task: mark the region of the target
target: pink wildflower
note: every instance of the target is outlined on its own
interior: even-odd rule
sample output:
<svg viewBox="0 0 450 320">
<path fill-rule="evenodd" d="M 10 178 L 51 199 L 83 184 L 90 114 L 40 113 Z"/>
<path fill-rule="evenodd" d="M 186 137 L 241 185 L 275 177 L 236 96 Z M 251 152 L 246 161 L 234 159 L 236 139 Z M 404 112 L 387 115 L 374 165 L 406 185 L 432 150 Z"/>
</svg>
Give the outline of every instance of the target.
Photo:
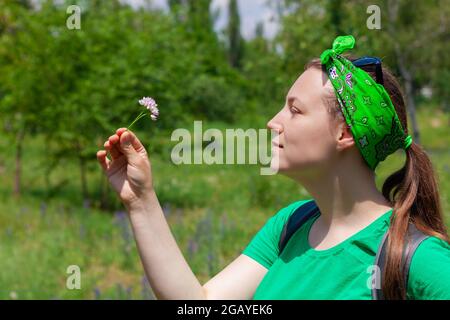
<svg viewBox="0 0 450 320">
<path fill-rule="evenodd" d="M 150 111 L 150 118 L 154 121 L 158 120 L 159 113 L 159 109 L 157 108 L 157 104 L 153 98 L 149 97 L 144 97 L 138 101 L 140 105 L 145 106 L 148 111 Z M 128 129 L 137 121 L 141 118 L 145 116 L 146 116 L 146 111 L 142 111 L 138 116 L 130 125 Z"/>
</svg>

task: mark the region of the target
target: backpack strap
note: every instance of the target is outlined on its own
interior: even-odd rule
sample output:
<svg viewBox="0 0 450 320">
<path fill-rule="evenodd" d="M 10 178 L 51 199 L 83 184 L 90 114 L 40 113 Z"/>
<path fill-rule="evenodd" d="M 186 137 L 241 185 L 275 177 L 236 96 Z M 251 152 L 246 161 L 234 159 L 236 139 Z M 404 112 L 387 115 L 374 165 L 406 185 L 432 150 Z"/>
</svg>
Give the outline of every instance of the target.
<svg viewBox="0 0 450 320">
<path fill-rule="evenodd" d="M 388 231 L 386 231 L 382 238 L 381 243 L 378 248 L 376 255 L 374 266 L 374 271 L 372 281 L 372 300 L 384 300 L 384 296 L 381 287 L 381 275 L 383 271 L 385 263 L 385 259 L 386 249 L 387 245 Z"/>
<path fill-rule="evenodd" d="M 288 220 L 285 224 L 282 231 L 278 245 L 279 251 L 279 256 L 281 253 L 291 237 L 307 220 L 316 214 L 319 213 L 319 209 L 317 205 L 314 200 L 305 203 L 296 209 L 294 213 L 290 216 Z"/>
<path fill-rule="evenodd" d="M 430 236 L 417 229 L 413 223 L 409 223 L 407 233 L 408 236 L 404 247 L 402 259 L 403 281 L 405 289 L 408 289 L 409 270 L 413 255 L 420 244 Z M 388 231 L 386 231 L 377 252 L 375 260 L 375 270 L 372 283 L 372 298 L 375 300 L 385 300 L 381 287 L 382 277 L 385 267 L 388 235 Z M 373 284 L 381 284 L 378 286 Z"/>
</svg>

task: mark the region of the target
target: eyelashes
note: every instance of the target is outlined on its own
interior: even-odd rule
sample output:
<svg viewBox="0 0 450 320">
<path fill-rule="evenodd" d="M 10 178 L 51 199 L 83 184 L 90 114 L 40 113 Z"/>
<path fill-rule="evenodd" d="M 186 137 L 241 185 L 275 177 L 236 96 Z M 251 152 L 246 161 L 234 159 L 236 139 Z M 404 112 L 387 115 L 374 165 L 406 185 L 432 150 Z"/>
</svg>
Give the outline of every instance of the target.
<svg viewBox="0 0 450 320">
<path fill-rule="evenodd" d="M 296 114 L 302 113 L 298 110 L 298 109 L 294 107 L 290 107 L 289 110 L 290 108 L 291 113 Z"/>
</svg>

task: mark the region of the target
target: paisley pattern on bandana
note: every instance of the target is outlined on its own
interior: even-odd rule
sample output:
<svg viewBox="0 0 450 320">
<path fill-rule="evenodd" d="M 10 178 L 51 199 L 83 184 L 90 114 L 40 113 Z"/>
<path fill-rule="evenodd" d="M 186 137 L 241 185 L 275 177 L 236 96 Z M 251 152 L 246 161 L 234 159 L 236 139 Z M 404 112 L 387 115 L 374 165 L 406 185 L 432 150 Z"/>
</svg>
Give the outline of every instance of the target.
<svg viewBox="0 0 450 320">
<path fill-rule="evenodd" d="M 392 119 L 391 128 L 390 132 L 384 135 L 380 142 L 375 145 L 377 160 L 381 162 L 384 161 L 387 156 L 393 153 L 400 148 L 402 148 L 403 144 L 402 131 L 401 124 L 393 118 Z"/>
<path fill-rule="evenodd" d="M 336 79 L 338 76 L 336 72 L 336 68 L 334 67 L 333 66 L 330 70 L 330 76 L 332 79 Z"/>
<path fill-rule="evenodd" d="M 353 73 L 348 73 L 346 76 L 346 82 L 348 86 L 352 89 L 353 87 L 352 80 L 351 82 L 352 74 Z"/>
<path fill-rule="evenodd" d="M 321 61 L 326 67 L 331 82 L 335 90 L 335 93 L 346 122 L 350 127 L 357 146 L 369 167 L 374 170 L 380 162 L 400 148 L 407 149 L 411 143 L 411 137 L 405 133 L 391 100 L 384 87 L 376 82 L 370 75 L 363 70 L 354 66 L 352 62 L 340 55 L 346 51 L 353 48 L 356 42 L 352 35 L 338 37 L 334 40 L 332 48 L 324 51 L 321 56 Z"/>
</svg>

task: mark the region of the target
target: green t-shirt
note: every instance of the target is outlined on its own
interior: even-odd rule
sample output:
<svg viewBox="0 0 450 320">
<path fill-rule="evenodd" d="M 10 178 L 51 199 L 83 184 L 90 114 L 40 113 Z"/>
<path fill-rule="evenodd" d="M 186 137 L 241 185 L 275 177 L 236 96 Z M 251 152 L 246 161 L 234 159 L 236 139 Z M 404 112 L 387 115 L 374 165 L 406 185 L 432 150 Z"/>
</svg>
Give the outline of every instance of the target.
<svg viewBox="0 0 450 320">
<path fill-rule="evenodd" d="M 309 231 L 317 216 L 310 219 L 292 236 L 279 258 L 278 242 L 284 225 L 292 213 L 301 205 L 309 200 L 301 200 L 293 203 L 282 209 L 269 219 L 242 252 L 269 270 L 256 290 L 253 299 L 365 299 L 372 299 L 371 292 L 372 268 L 378 247 L 384 234 L 388 227 L 392 209 L 381 216 L 369 225 L 352 236 L 335 246 L 325 250 L 316 250 L 310 247 L 308 240 Z M 422 242 L 416 251 L 411 262 L 407 293 L 409 299 L 450 299 L 450 245 L 437 237 L 430 237 Z"/>
</svg>

